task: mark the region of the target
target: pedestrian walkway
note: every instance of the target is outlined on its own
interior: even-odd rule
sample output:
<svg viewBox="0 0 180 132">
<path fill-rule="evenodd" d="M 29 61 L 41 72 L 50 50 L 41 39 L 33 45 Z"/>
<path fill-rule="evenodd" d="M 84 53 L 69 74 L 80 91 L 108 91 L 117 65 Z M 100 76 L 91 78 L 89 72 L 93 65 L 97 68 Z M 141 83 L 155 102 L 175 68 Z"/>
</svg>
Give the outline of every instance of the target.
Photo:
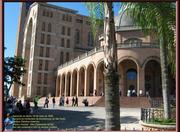
<svg viewBox="0 0 180 132">
<path fill-rule="evenodd" d="M 54 107 L 50 105 L 49 108 L 44 108 L 40 106 L 41 108 L 40 110 L 39 108 L 38 114 L 50 114 L 56 116 L 54 117 L 60 116 L 64 118 L 64 121 L 54 122 L 56 126 L 57 124 L 58 130 L 104 130 L 105 126 L 105 108 L 103 107 L 73 107 L 69 106 L 67 107 L 65 106 L 61 107 L 57 105 L 53 108 Z M 122 130 L 142 130 L 141 126 L 139 125 L 140 115 L 140 108 L 120 108 L 121 131 Z"/>
</svg>

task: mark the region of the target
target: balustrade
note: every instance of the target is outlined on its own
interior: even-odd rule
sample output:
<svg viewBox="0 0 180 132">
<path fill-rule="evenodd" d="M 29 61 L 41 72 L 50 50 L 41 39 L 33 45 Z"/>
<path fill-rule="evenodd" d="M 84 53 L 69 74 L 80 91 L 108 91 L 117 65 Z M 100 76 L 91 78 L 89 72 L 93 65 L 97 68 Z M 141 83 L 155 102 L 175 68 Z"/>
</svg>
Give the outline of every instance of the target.
<svg viewBox="0 0 180 132">
<path fill-rule="evenodd" d="M 147 43 L 141 42 L 143 43 L 117 43 L 117 47 L 118 49 L 131 48 L 159 48 L 159 45 L 156 43 Z M 79 61 L 92 55 L 98 52 L 100 52 L 104 51 L 103 47 L 95 47 L 95 48 L 77 57 L 70 61 L 63 64 L 58 67 L 58 69 L 60 69 L 73 63 Z"/>
</svg>

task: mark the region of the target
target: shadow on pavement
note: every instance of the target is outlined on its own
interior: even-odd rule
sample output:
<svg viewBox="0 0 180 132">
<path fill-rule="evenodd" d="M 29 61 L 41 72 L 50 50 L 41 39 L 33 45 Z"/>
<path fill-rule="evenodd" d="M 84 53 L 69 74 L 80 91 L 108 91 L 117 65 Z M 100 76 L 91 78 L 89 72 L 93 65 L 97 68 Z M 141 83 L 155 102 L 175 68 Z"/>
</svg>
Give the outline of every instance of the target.
<svg viewBox="0 0 180 132">
<path fill-rule="evenodd" d="M 105 120 L 96 118 L 91 118 L 92 113 L 87 111 L 78 111 L 66 110 L 48 109 L 43 109 L 39 108 L 33 115 L 53 115 L 52 118 L 52 120 L 45 120 L 38 122 L 42 124 L 52 124 L 51 123 L 57 128 L 47 128 L 47 125 L 46 126 L 46 128 L 25 128 L 13 129 L 16 130 L 52 130 L 96 130 L 97 127 L 104 126 Z M 59 120 L 53 120 L 53 118 L 59 118 Z"/>
<path fill-rule="evenodd" d="M 120 121 L 122 121 L 120 122 L 126 124 L 124 123 L 128 124 L 133 123 L 138 123 L 139 121 L 140 120 L 132 116 L 123 116 L 125 117 L 121 117 Z"/>
<path fill-rule="evenodd" d="M 27 130 L 25 131 L 32 130 L 45 130 L 43 131 L 52 130 L 86 130 L 90 131 L 95 130 L 104 130 L 105 123 L 105 119 L 101 119 L 92 117 L 93 115 L 93 113 L 89 111 L 77 111 L 71 110 L 53 109 L 44 109 L 40 108 L 37 110 L 35 110 L 33 115 L 48 115 L 51 117 L 47 120 L 40 120 L 39 123 L 41 124 L 45 124 L 44 127 L 45 128 L 19 128 L 13 129 L 16 130 Z M 140 120 L 135 117 L 131 116 L 122 116 L 120 120 L 121 124 L 138 124 L 139 121 Z M 46 125 L 49 124 L 53 124 L 54 127 L 50 126 Z M 52 117 L 52 120 L 48 120 L 51 119 Z M 35 125 L 37 125 L 36 123 Z M 57 120 L 54 120 L 55 119 Z"/>
</svg>

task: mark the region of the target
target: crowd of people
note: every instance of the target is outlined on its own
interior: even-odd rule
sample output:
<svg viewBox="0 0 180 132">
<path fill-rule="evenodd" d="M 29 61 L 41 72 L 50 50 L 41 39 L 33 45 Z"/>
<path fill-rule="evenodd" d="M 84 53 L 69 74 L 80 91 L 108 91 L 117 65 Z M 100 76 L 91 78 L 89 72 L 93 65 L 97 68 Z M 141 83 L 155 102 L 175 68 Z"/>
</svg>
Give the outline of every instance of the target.
<svg viewBox="0 0 180 132">
<path fill-rule="evenodd" d="M 69 106 L 69 101 L 70 103 L 68 96 L 65 101 L 65 97 L 63 96 L 61 96 L 59 100 L 59 106 L 65 106 L 66 103 L 66 106 Z M 73 97 L 71 101 L 72 101 L 72 106 L 78 106 L 78 97 Z M 49 99 L 50 98 L 46 97 L 44 105 L 44 109 L 46 106 L 48 108 Z M 55 107 L 56 101 L 54 96 L 52 99 L 53 109 Z"/>
<path fill-rule="evenodd" d="M 59 99 L 59 106 L 74 106 L 72 107 L 77 106 L 78 106 L 78 97 L 76 96 L 77 97 L 72 97 L 71 100 L 72 105 L 71 103 L 70 105 L 70 101 L 69 97 L 66 97 L 66 98 L 63 96 L 62 95 Z M 48 108 L 49 104 L 49 99 L 47 96 L 44 102 L 44 108 Z M 54 109 L 56 102 L 56 101 L 55 97 L 52 97 L 52 106 Z M 81 102 L 86 106 L 90 105 L 89 104 L 88 100 L 86 99 L 85 99 Z"/>
<path fill-rule="evenodd" d="M 25 99 L 23 103 L 22 104 L 22 100 L 18 100 L 16 97 L 10 96 L 11 97 L 7 97 L 4 101 L 4 107 L 5 105 L 4 116 L 5 114 L 4 118 L 5 116 L 4 123 L 4 130 L 13 130 L 14 120 L 13 115 L 23 115 L 32 114 L 32 109 L 30 105 L 30 101 L 29 99 Z"/>
<path fill-rule="evenodd" d="M 21 100 L 17 100 L 17 98 L 16 98 L 12 96 L 6 99 L 8 101 L 5 101 L 5 114 L 9 113 L 12 114 L 19 114 L 23 115 L 32 113 L 31 112 L 30 101 L 31 100 L 25 99 L 23 103 L 22 102 Z"/>
</svg>

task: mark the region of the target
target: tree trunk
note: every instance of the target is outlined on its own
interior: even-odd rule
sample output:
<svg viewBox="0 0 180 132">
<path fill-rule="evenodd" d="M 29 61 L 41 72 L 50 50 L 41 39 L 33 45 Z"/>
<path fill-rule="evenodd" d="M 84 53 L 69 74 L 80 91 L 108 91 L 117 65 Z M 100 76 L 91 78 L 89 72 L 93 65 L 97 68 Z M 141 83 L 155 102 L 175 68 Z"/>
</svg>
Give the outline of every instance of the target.
<svg viewBox="0 0 180 132">
<path fill-rule="evenodd" d="M 170 119 L 170 108 L 169 93 L 169 88 L 168 73 L 167 58 L 166 45 L 165 40 L 164 38 L 166 37 L 161 37 L 160 40 L 160 52 L 161 68 L 162 84 L 162 89 L 164 108 L 164 118 L 166 119 Z"/>
<path fill-rule="evenodd" d="M 112 130 L 120 131 L 120 114 L 119 107 L 120 109 L 119 102 L 119 76 L 117 70 L 117 48 L 115 36 L 114 14 L 114 13 L 112 9 L 112 2 L 105 2 L 104 5 L 105 12 L 104 29 L 104 43 L 105 41 L 104 48 L 104 53 L 105 57 L 104 59 L 105 73 L 104 71 L 105 77 L 105 107 L 106 113 L 105 128 L 107 131 Z"/>
<path fill-rule="evenodd" d="M 120 116 L 119 107 L 120 109 L 119 104 L 119 92 L 118 81 L 119 75 L 115 72 L 111 71 L 113 72 L 109 72 L 105 74 L 105 106 L 106 114 L 105 129 L 108 130 L 115 130 L 119 131 L 120 129 Z"/>
</svg>

